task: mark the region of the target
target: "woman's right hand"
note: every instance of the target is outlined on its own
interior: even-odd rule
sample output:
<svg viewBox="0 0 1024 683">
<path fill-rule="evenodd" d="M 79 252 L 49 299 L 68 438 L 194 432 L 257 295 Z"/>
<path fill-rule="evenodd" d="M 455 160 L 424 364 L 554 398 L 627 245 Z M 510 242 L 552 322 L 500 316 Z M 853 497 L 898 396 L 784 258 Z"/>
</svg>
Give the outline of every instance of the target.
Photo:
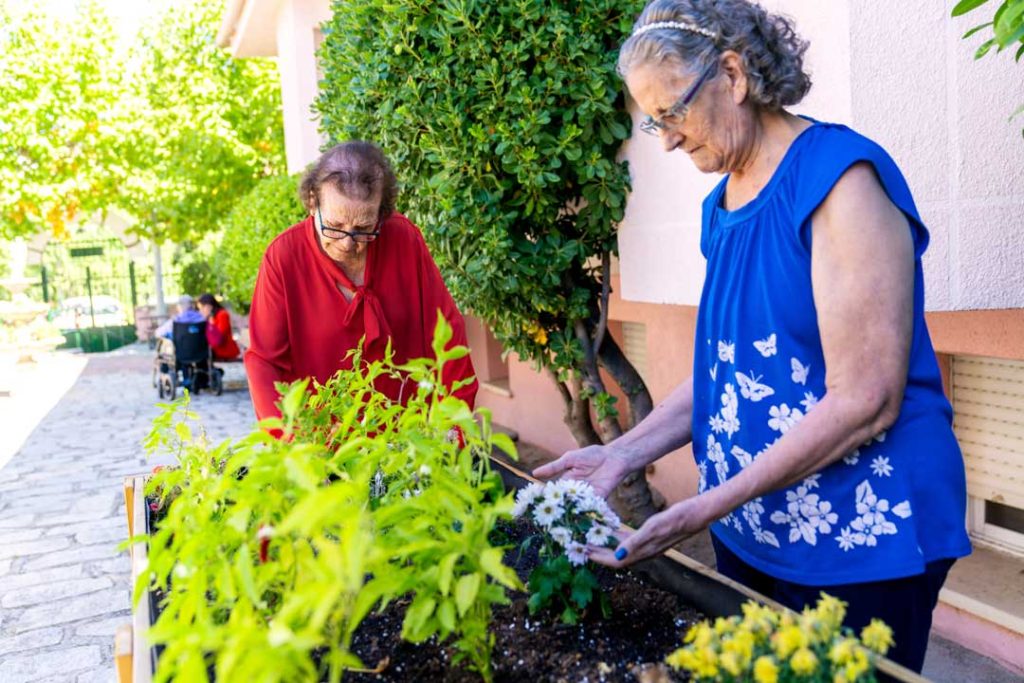
<svg viewBox="0 0 1024 683">
<path fill-rule="evenodd" d="M 629 474 L 630 469 L 626 455 L 614 446 L 608 445 L 592 445 L 584 448 L 567 452 L 559 458 L 534 470 L 533 475 L 540 479 L 564 478 L 583 480 L 591 484 L 600 496 L 607 498 L 611 491 Z"/>
</svg>

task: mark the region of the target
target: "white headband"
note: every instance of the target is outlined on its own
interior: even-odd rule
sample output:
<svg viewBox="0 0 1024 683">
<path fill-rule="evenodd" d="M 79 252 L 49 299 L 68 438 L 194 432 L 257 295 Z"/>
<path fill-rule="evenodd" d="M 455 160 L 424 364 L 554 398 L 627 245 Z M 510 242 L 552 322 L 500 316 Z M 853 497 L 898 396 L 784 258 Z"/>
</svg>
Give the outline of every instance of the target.
<svg viewBox="0 0 1024 683">
<path fill-rule="evenodd" d="M 717 41 L 717 35 L 711 30 L 697 26 L 693 24 L 684 22 L 668 21 L 658 21 L 643 25 L 635 30 L 632 35 L 637 36 L 652 30 L 665 29 L 675 29 L 703 35 L 709 38 L 713 41 Z"/>
</svg>

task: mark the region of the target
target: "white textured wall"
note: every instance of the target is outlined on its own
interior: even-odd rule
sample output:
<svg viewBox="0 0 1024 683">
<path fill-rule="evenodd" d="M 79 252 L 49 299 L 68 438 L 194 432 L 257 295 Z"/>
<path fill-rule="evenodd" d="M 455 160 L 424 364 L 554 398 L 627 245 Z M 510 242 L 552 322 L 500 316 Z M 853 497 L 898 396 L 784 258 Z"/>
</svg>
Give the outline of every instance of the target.
<svg viewBox="0 0 1024 683">
<path fill-rule="evenodd" d="M 984 16 L 949 19 L 950 3 L 943 0 L 829 0 L 764 0 L 765 7 L 793 16 L 801 34 L 811 42 L 807 62 L 815 86 L 796 111 L 820 119 L 846 123 L 883 145 L 903 169 L 933 240 L 924 261 L 929 310 L 1024 307 L 1024 141 L 1021 136 L 1024 117 L 1009 123 L 1006 116 L 1024 101 L 1024 66 L 1015 65 L 1010 54 L 973 61 L 977 40 L 961 41 L 960 35 Z M 638 133 L 623 151 L 631 165 L 634 187 L 620 234 L 622 294 L 626 300 L 696 305 L 703 279 L 703 261 L 698 251 L 700 202 L 719 177 L 699 174 L 682 153 L 664 154 L 656 141 Z"/>
</svg>

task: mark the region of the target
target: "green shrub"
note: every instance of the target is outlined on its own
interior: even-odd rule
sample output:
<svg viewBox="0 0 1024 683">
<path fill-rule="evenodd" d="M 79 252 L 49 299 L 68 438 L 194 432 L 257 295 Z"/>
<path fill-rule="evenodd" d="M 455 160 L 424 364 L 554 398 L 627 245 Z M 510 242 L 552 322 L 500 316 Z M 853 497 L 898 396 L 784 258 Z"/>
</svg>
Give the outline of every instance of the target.
<svg viewBox="0 0 1024 683">
<path fill-rule="evenodd" d="M 425 3 L 420 0 L 368 0 L 358 3 L 335 1 L 320 55 L 323 77 L 317 106 L 324 130 L 334 141 L 358 137 L 379 142 L 392 160 L 404 187 L 399 206 L 420 226 L 458 304 L 487 322 L 505 348 L 554 371 L 566 404 L 567 423 L 580 444 L 609 440 L 620 433 L 614 400 L 606 390 L 597 365 L 604 367 L 630 398 L 630 419 L 640 420 L 650 411 L 650 396 L 642 380 L 606 332 L 610 259 L 617 249 L 616 225 L 623 217 L 628 185 L 626 165 L 615 160 L 630 127 L 620 80 L 615 72 L 617 49 L 644 3 L 640 0 L 494 2 L 465 0 Z"/>
<path fill-rule="evenodd" d="M 298 198 L 297 191 L 298 180 L 296 176 L 279 175 L 263 179 L 247 194 L 239 199 L 223 223 L 223 237 L 214 256 L 214 268 L 224 296 L 233 309 L 247 314 L 250 307 L 253 289 L 261 260 L 267 246 L 279 234 L 305 217 L 305 211 Z"/>
</svg>

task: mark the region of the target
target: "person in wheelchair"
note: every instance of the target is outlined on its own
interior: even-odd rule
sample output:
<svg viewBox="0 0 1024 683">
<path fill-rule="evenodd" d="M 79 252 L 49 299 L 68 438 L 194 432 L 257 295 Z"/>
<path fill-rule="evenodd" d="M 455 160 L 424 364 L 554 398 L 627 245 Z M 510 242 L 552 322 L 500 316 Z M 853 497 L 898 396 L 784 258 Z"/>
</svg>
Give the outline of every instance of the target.
<svg viewBox="0 0 1024 683">
<path fill-rule="evenodd" d="M 204 389 L 211 389 L 217 396 L 223 392 L 222 371 L 214 366 L 214 358 L 207 338 L 206 321 L 199 322 L 172 322 L 172 338 L 169 342 L 161 340 L 161 345 L 158 350 L 158 362 L 159 378 L 155 378 L 161 398 L 174 398 L 178 385 L 195 393 Z"/>
</svg>

